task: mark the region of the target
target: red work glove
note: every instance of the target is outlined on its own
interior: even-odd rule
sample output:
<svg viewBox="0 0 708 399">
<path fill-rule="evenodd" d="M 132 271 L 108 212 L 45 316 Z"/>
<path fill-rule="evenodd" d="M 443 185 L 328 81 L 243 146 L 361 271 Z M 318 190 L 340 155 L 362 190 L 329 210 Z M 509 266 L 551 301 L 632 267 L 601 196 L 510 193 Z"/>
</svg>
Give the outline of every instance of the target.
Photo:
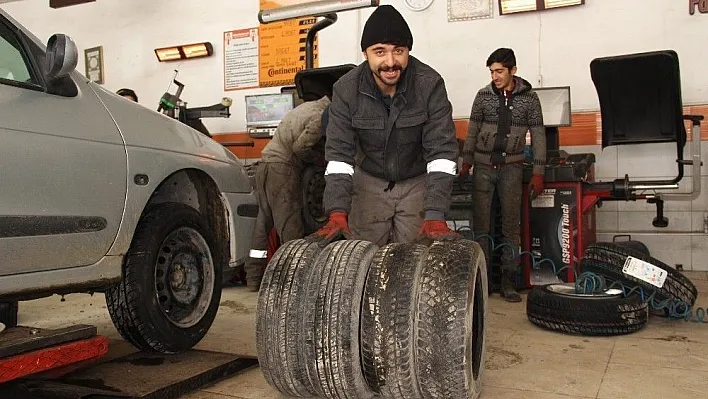
<svg viewBox="0 0 708 399">
<path fill-rule="evenodd" d="M 529 184 L 529 195 L 532 200 L 536 198 L 543 191 L 544 187 L 544 176 L 540 174 L 533 174 L 533 175 Z"/>
<path fill-rule="evenodd" d="M 472 167 L 472 165 L 468 163 L 463 163 L 461 167 L 460 171 L 458 175 L 458 184 L 462 187 L 464 187 L 464 184 L 469 175 L 469 173 Z"/>
<path fill-rule="evenodd" d="M 347 218 L 347 213 L 342 211 L 335 211 L 330 213 L 327 223 L 314 233 L 306 237 L 306 240 L 313 242 L 318 242 L 321 246 L 325 246 L 339 238 L 350 239 L 352 238 L 352 234 L 349 228 Z"/>
<path fill-rule="evenodd" d="M 425 220 L 421 228 L 418 233 L 418 238 L 422 240 L 441 240 L 461 238 L 461 236 L 456 232 L 450 229 L 445 221 L 441 220 Z"/>
</svg>

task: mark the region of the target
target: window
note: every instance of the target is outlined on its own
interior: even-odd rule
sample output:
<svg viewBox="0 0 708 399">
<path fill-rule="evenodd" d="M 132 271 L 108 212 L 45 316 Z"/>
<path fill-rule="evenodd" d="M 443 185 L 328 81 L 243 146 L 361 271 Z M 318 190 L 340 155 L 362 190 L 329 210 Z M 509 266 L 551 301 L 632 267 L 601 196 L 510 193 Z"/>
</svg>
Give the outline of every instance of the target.
<svg viewBox="0 0 708 399">
<path fill-rule="evenodd" d="M 20 43 L 16 36 L 2 25 L 0 25 L 0 80 L 11 81 L 22 83 L 35 83 L 31 71 L 30 67 Z"/>
<path fill-rule="evenodd" d="M 549 9 L 571 6 L 581 5 L 585 4 L 585 0 L 499 0 L 500 15 L 503 15 L 522 12 L 537 11 L 541 11 Z"/>
</svg>

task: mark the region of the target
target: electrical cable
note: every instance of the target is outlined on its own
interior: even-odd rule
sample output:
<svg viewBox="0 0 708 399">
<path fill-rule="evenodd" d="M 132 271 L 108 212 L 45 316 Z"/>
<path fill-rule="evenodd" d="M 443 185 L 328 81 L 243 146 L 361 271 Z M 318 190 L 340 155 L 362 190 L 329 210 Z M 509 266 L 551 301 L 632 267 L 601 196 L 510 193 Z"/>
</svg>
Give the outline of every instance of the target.
<svg viewBox="0 0 708 399">
<path fill-rule="evenodd" d="M 537 258 L 529 251 L 521 251 L 509 243 L 495 244 L 494 238 L 487 234 L 476 237 L 474 232 L 468 225 L 457 228 L 457 224 L 453 221 L 454 230 L 459 233 L 466 231 L 470 232 L 472 236 L 472 241 L 478 241 L 487 238 L 493 251 L 506 247 L 511 249 L 514 259 L 519 259 L 525 255 L 529 255 L 533 269 L 537 268 L 544 263 L 550 263 L 554 276 L 560 276 L 560 274 L 568 269 L 572 270 L 575 282 L 575 290 L 577 294 L 584 294 L 603 293 L 613 289 L 619 289 L 624 297 L 637 293 L 640 297 L 642 302 L 648 302 L 650 308 L 659 311 L 663 310 L 670 318 L 683 319 L 699 323 L 708 323 L 708 317 L 706 317 L 706 309 L 700 307 L 694 308 L 689 304 L 683 301 L 670 298 L 662 300 L 656 299 L 656 290 L 649 290 L 644 287 L 637 285 L 630 287 L 617 280 L 608 285 L 604 276 L 588 271 L 577 274 L 575 267 L 567 266 L 558 269 L 551 258 Z"/>
</svg>

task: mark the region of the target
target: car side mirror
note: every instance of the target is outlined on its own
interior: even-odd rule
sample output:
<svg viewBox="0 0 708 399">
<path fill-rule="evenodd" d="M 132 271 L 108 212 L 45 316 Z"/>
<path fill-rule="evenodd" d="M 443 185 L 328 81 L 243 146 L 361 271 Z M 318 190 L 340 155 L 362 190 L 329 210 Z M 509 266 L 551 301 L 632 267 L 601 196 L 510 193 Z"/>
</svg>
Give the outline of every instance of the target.
<svg viewBox="0 0 708 399">
<path fill-rule="evenodd" d="M 47 45 L 47 53 L 46 62 L 47 78 L 50 82 L 65 77 L 78 66 L 78 51 L 76 46 L 72 39 L 68 36 L 63 34 L 54 34 L 49 38 Z"/>
</svg>

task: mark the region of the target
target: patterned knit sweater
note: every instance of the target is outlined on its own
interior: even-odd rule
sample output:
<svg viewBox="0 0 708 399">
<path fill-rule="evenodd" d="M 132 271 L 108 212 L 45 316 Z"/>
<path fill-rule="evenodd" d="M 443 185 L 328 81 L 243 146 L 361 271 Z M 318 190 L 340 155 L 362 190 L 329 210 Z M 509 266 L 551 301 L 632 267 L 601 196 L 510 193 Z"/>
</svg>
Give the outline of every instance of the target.
<svg viewBox="0 0 708 399">
<path fill-rule="evenodd" d="M 531 131 L 531 138 L 534 157 L 533 162 L 533 173 L 543 175 L 546 161 L 546 142 L 541 105 L 536 93 L 532 91 L 531 84 L 523 78 L 515 77 L 515 87 L 508 98 L 492 83 L 479 90 L 474 100 L 471 112 L 467 137 L 463 151 L 463 162 L 473 165 L 479 163 L 489 165 L 501 165 L 509 163 L 523 162 L 527 131 Z"/>
</svg>

